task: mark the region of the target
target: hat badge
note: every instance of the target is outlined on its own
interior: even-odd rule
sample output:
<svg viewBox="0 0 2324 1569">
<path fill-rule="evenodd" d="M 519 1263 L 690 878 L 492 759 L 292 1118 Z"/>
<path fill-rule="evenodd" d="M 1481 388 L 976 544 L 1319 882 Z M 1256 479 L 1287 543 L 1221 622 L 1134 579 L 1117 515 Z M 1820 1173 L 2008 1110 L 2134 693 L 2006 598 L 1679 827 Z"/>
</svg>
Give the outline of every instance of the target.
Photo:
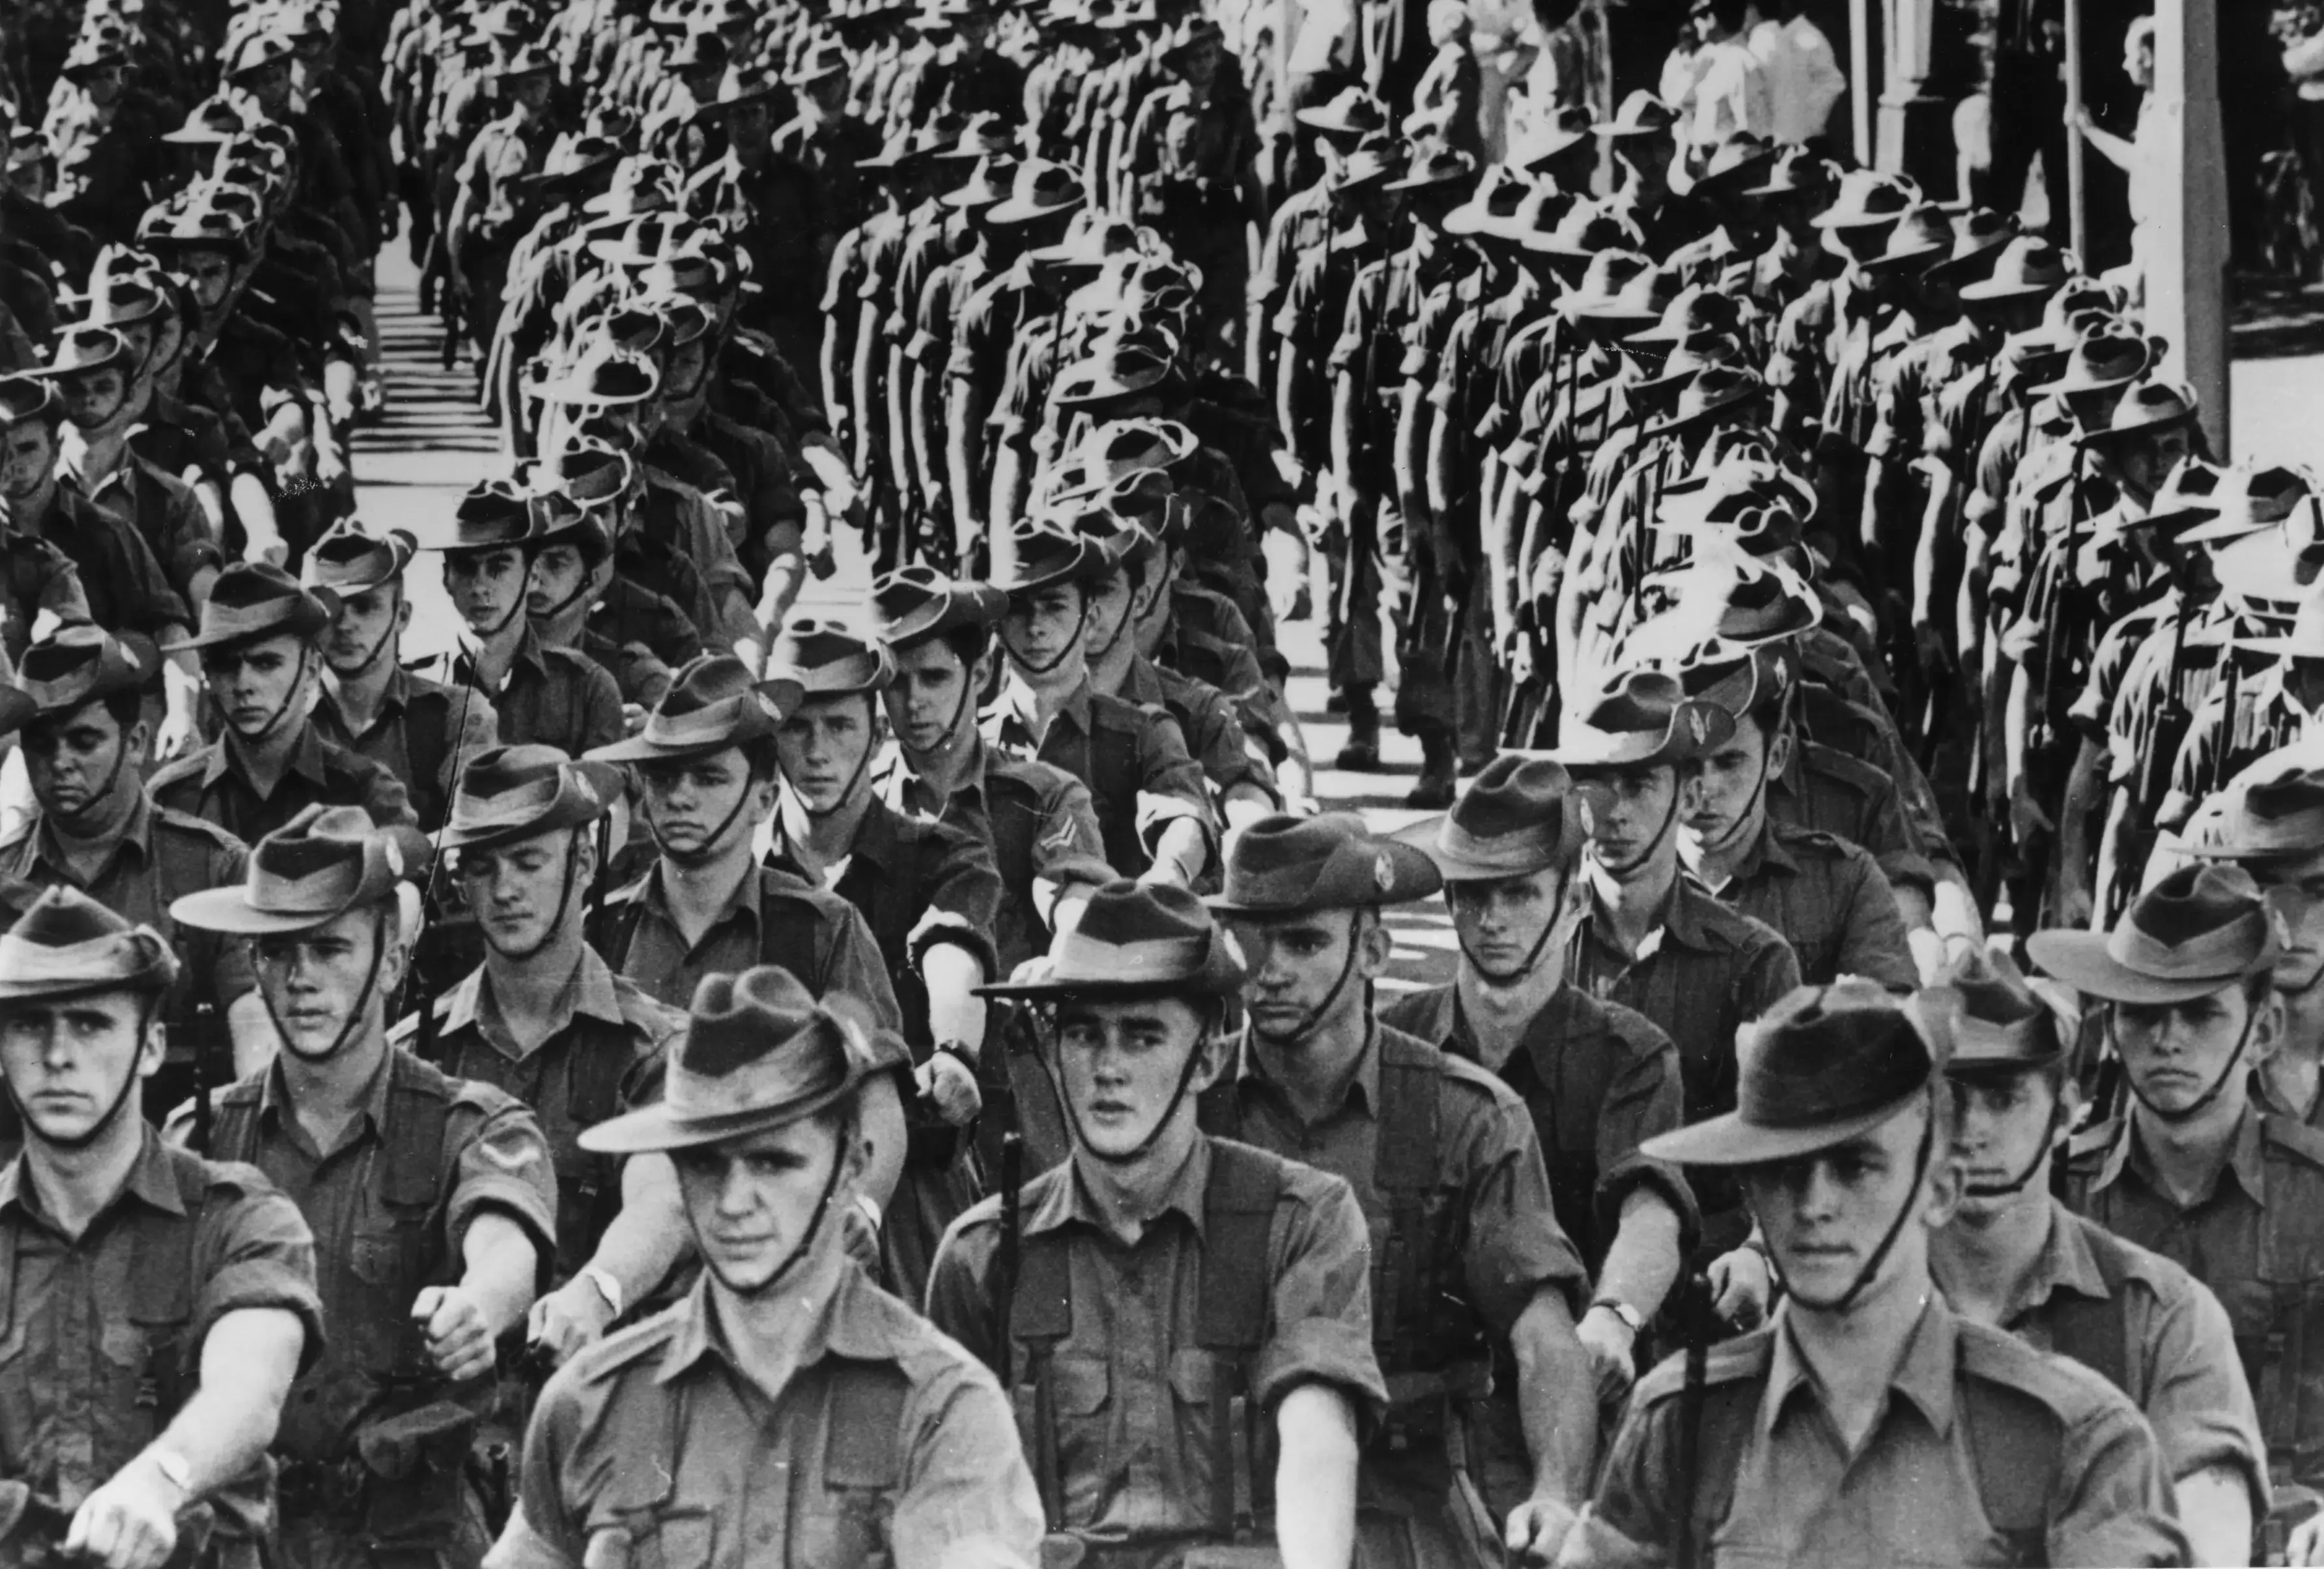
<svg viewBox="0 0 2324 1569">
<path fill-rule="evenodd" d="M 1394 865 L 1390 856 L 1385 850 L 1376 854 L 1373 864 L 1373 880 L 1378 890 L 1384 894 L 1391 891 L 1395 881 Z"/>
<path fill-rule="evenodd" d="M 1687 721 L 1693 742 L 1699 747 L 1705 743 L 1707 737 L 1708 726 L 1705 715 L 1700 708 L 1690 708 L 1687 715 Z"/>
</svg>

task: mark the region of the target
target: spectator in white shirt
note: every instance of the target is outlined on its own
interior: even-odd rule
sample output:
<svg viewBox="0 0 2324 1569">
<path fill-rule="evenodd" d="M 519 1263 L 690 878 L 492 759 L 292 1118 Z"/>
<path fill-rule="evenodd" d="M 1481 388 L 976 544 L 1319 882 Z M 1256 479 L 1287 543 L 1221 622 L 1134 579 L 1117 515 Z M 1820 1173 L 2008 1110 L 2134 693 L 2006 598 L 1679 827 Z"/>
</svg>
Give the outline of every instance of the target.
<svg viewBox="0 0 2324 1569">
<path fill-rule="evenodd" d="M 1767 77 L 1743 36 L 1750 0 L 1694 0 L 1689 14 L 1700 43 L 1693 58 L 1696 70 L 1684 101 L 1673 104 L 1682 115 L 1684 142 L 1701 159 L 1738 131 L 1748 131 L 1765 139 L 1773 136 L 1774 122 Z"/>
<path fill-rule="evenodd" d="M 1747 33 L 1748 48 L 1759 61 L 1768 87 L 1775 141 L 1803 143 L 1824 134 L 1833 108 L 1849 84 L 1837 64 L 1833 47 L 1821 30 L 1800 11 L 1799 0 L 1768 0 L 1765 6 L 1755 4 Z"/>
</svg>

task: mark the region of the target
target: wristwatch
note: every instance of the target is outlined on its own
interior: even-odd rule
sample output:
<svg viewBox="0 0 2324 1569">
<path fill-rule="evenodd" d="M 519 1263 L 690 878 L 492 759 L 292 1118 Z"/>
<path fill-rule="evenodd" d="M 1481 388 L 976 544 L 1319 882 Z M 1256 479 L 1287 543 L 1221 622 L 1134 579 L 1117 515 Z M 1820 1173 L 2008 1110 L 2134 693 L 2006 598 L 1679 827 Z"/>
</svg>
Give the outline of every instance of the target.
<svg viewBox="0 0 2324 1569">
<path fill-rule="evenodd" d="M 1608 1297 L 1597 1297 L 1589 1304 L 1591 1308 L 1607 1308 L 1635 1335 L 1642 1333 L 1646 1322 L 1645 1316 L 1630 1305 L 1618 1298 Z"/>
<path fill-rule="evenodd" d="M 623 1294 L 619 1282 L 610 1272 L 601 1267 L 592 1265 L 585 1268 L 578 1273 L 591 1283 L 609 1306 L 613 1316 L 617 1319 L 622 1315 L 625 1306 Z"/>
<path fill-rule="evenodd" d="M 186 1498 L 193 1496 L 191 1466 L 183 1456 L 171 1450 L 155 1447 L 146 1452 L 158 1471 Z"/>
</svg>

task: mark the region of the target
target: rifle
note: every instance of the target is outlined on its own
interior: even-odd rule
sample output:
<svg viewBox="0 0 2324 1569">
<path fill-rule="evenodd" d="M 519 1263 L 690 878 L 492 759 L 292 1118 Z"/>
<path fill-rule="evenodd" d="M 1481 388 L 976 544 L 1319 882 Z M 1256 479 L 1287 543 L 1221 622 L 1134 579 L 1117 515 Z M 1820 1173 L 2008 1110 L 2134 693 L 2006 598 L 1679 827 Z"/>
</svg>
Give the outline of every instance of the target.
<svg viewBox="0 0 2324 1569">
<path fill-rule="evenodd" d="M 53 1496 L 34 1491 L 29 1483 L 14 1480 L 0 1481 L 0 1555 L 23 1569 L 47 1569 L 87 1561 L 83 1553 L 65 1554 L 62 1547 L 76 1512 Z M 164 1564 L 164 1569 L 190 1569 L 206 1553 L 215 1525 L 215 1512 L 207 1502 L 194 1502 L 178 1514 L 178 1541 Z"/>
<path fill-rule="evenodd" d="M 1024 1147 L 1021 1134 L 1012 1131 L 1004 1135 L 1001 1149 L 999 1177 L 1002 1206 L 1002 1227 L 999 1260 L 1002 1288 L 999 1299 L 997 1352 L 1000 1361 L 998 1375 L 1004 1389 L 1013 1383 L 1012 1306 L 1019 1269 L 1021 1233 L 1021 1176 Z"/>
<path fill-rule="evenodd" d="M 1695 1494 L 1701 1483 L 1701 1443 L 1707 1389 L 1707 1353 L 1718 1332 L 1711 1288 L 1706 1273 L 1695 1272 L 1683 1285 L 1677 1305 L 1680 1328 L 1684 1343 L 1684 1374 L 1681 1398 L 1678 1455 L 1678 1483 L 1670 1501 L 1674 1511 L 1672 1564 L 1674 1569 L 1693 1569 L 1701 1545 L 1695 1541 Z"/>
<path fill-rule="evenodd" d="M 188 1032 L 195 1094 L 194 1148 L 207 1156 L 212 1149 L 213 1116 L 210 1066 L 215 1038 L 220 1021 L 215 1003 L 206 1001 L 195 1003 Z"/>
</svg>

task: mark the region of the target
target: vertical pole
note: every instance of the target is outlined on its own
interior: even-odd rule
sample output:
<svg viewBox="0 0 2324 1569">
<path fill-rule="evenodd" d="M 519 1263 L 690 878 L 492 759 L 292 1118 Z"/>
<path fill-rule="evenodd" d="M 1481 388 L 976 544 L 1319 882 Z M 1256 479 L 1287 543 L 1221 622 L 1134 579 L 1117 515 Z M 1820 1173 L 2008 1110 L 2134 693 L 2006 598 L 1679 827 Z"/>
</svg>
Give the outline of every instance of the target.
<svg viewBox="0 0 2324 1569">
<path fill-rule="evenodd" d="M 1875 97 L 1870 56 L 1871 0 L 1849 0 L 1851 112 L 1853 152 L 1856 162 L 1860 167 L 1869 167 L 1873 160 L 1873 106 Z"/>
<path fill-rule="evenodd" d="M 2135 245 L 2144 281 L 2146 319 L 2151 328 L 2168 339 L 2165 373 L 2190 383 L 2200 401 L 2200 422 L 2217 459 L 2229 458 L 2227 293 L 2229 249 L 2226 162 L 2218 99 L 2218 0 L 2159 0 L 2157 8 L 2155 111 L 2147 123 L 2148 134 L 2161 137 L 2161 147 L 2141 150 L 2153 155 L 2152 190 Z"/>
<path fill-rule="evenodd" d="M 2063 0 L 2068 170 L 2068 191 L 2051 195 L 2052 203 L 2063 198 L 2069 205 L 2070 246 L 2087 265 L 2089 258 L 2087 231 L 2086 141 L 2074 124 L 2084 105 L 2082 0 Z"/>
</svg>

